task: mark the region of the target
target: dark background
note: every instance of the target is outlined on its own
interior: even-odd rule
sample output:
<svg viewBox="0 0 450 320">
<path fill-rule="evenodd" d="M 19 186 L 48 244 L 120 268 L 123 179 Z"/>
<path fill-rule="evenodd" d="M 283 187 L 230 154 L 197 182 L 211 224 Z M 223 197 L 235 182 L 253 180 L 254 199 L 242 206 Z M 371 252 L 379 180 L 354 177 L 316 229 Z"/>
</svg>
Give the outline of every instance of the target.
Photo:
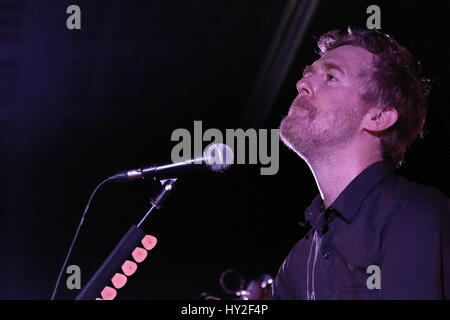
<svg viewBox="0 0 450 320">
<path fill-rule="evenodd" d="M 366 27 L 368 5 L 377 4 L 381 9 L 381 29 L 408 47 L 421 60 L 425 73 L 434 79 L 425 137 L 409 149 L 404 167 L 398 171 L 411 180 L 434 186 L 448 195 L 448 59 L 449 1 L 321 1 L 284 78 L 279 82 L 269 109 L 261 116 L 256 105 L 248 102 L 284 15 L 285 7 L 293 1 L 266 0 L 120 1 L 109 0 L 63 1 L 0 0 L 0 133 L 1 141 L 0 299 L 49 299 L 65 256 L 87 201 L 94 187 L 106 177 L 121 170 L 145 165 L 169 163 L 171 150 L 176 143 L 169 140 L 174 129 L 183 128 L 193 132 L 194 120 L 201 120 L 204 128 L 277 128 L 296 94 L 295 84 L 304 66 L 315 60 L 315 38 L 327 30 L 351 26 Z M 280 168 L 275 176 L 260 176 L 258 166 L 236 166 L 223 174 L 202 173 L 179 179 L 164 208 L 156 212 L 142 227 L 145 232 L 156 236 L 159 242 L 148 258 L 119 293 L 118 299 L 197 299 L 203 291 L 221 297 L 227 297 L 218 284 L 220 274 L 231 267 L 249 281 L 265 273 L 274 275 L 290 249 L 304 234 L 298 223 L 303 217 L 303 212 L 317 192 L 312 176 L 303 162 L 280 143 Z M 83 286 L 133 223 L 137 224 L 149 207 L 149 199 L 161 188 L 155 181 L 140 181 L 128 184 L 109 184 L 100 189 L 93 201 L 69 262 L 81 266 Z M 81 7 L 81 30 L 68 31 L 66 9 L 71 3 Z M 66 288 L 64 275 L 57 299 L 72 299 L 77 293 Z M 249 119 L 258 119 L 256 127 Z"/>
</svg>

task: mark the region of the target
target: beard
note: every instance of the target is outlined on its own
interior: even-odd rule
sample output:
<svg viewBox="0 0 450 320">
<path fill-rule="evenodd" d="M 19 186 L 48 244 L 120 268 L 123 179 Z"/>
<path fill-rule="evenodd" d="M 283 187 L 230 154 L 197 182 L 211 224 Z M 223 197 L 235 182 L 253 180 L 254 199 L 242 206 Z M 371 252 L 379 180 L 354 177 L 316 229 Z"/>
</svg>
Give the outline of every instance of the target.
<svg viewBox="0 0 450 320">
<path fill-rule="evenodd" d="M 363 115 L 359 106 L 342 106 L 338 108 L 325 111 L 321 110 L 304 97 L 300 95 L 296 97 L 291 106 L 288 115 L 281 122 L 279 130 L 280 137 L 283 142 L 305 160 L 312 160 L 325 157 L 335 150 L 344 146 L 354 137 L 358 130 Z"/>
</svg>

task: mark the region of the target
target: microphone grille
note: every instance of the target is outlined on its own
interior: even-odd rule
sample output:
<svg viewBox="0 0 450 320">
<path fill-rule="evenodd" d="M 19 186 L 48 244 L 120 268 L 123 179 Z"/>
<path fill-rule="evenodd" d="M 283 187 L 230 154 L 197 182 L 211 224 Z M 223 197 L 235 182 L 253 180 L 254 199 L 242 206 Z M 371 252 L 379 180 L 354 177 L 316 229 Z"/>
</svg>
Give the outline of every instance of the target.
<svg viewBox="0 0 450 320">
<path fill-rule="evenodd" d="M 233 162 L 234 156 L 233 152 L 229 146 L 225 144 L 218 143 L 210 146 L 205 150 L 203 157 L 206 164 L 211 170 L 216 171 L 223 171 L 227 169 Z"/>
</svg>

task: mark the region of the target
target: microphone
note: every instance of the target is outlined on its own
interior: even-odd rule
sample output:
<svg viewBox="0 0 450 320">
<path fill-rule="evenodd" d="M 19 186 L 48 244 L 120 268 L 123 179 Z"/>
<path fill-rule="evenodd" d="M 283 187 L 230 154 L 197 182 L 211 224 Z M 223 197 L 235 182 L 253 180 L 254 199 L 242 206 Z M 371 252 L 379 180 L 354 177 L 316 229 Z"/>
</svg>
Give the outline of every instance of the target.
<svg viewBox="0 0 450 320">
<path fill-rule="evenodd" d="M 184 171 L 192 171 L 195 164 L 201 164 L 204 162 L 209 169 L 216 172 L 221 172 L 227 169 L 233 162 L 234 157 L 233 152 L 230 147 L 224 144 L 218 143 L 219 144 L 214 144 L 208 147 L 203 154 L 203 157 L 164 165 L 130 170 L 118 173 L 109 179 L 118 182 L 127 182 L 150 177 L 155 178 L 175 178 Z"/>
</svg>

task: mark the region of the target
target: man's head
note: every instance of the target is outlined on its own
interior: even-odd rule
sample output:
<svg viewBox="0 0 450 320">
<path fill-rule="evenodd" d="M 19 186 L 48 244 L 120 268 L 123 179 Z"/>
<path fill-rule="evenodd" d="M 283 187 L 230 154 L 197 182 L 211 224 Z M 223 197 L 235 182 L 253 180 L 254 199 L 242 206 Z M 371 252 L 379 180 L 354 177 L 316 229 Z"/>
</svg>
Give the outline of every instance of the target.
<svg viewBox="0 0 450 320">
<path fill-rule="evenodd" d="M 349 28 L 347 33 L 332 31 L 322 35 L 318 42 L 321 57 L 310 66 L 306 66 L 303 77 L 297 84 L 298 95 L 292 103 L 288 116 L 283 119 L 280 128 L 280 136 L 285 143 L 306 159 L 322 157 L 339 148 L 343 148 L 359 139 L 374 144 L 384 158 L 389 158 L 396 166 L 402 162 L 405 149 L 415 140 L 423 126 L 426 112 L 425 99 L 428 91 L 426 82 L 420 75 L 419 65 L 407 49 L 401 46 L 394 40 L 378 31 L 366 30 L 353 30 Z"/>
</svg>

